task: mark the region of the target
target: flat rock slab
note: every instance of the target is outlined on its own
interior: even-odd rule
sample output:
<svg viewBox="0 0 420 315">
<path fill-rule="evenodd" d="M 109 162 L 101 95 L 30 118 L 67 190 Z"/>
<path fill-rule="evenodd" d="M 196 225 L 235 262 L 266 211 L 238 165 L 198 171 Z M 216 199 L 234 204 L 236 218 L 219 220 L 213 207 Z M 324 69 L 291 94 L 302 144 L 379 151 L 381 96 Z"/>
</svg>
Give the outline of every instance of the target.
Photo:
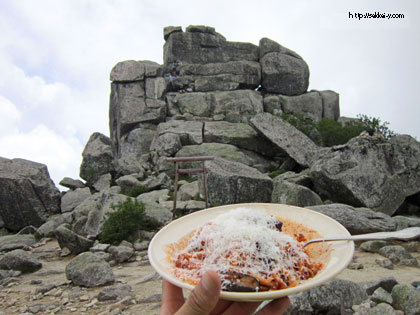
<svg viewBox="0 0 420 315">
<path fill-rule="evenodd" d="M 317 155 L 317 153 L 320 149 L 316 144 L 305 135 L 293 126 L 284 120 L 268 113 L 260 113 L 253 117 L 250 122 L 254 127 L 274 144 L 284 151 L 299 164 L 307 167 L 311 165 Z"/>
</svg>

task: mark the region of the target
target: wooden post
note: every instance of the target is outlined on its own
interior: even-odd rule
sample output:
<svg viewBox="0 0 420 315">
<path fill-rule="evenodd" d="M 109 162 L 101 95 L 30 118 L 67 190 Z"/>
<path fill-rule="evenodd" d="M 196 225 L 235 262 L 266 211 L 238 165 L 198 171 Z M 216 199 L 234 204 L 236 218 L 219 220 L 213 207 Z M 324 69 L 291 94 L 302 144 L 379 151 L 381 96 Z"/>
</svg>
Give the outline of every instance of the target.
<svg viewBox="0 0 420 315">
<path fill-rule="evenodd" d="M 179 174 L 184 174 L 203 173 L 203 181 L 206 205 L 206 209 L 209 207 L 208 200 L 208 194 L 207 190 L 205 161 L 209 160 L 213 160 L 215 158 L 212 156 L 199 156 L 195 157 L 187 157 L 171 158 L 167 158 L 166 161 L 175 163 L 175 177 L 174 198 L 172 219 L 175 219 L 176 215 L 176 204 L 177 198 L 178 182 Z M 179 163 L 184 162 L 199 162 L 202 161 L 202 168 L 194 169 L 182 169 L 179 167 Z"/>
</svg>

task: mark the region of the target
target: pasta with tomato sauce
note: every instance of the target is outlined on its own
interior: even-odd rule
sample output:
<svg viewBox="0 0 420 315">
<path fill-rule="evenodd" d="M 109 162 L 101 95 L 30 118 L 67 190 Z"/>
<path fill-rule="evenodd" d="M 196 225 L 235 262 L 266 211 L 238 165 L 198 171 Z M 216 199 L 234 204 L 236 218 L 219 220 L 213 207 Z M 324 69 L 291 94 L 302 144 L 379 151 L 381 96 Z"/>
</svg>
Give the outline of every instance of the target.
<svg viewBox="0 0 420 315">
<path fill-rule="evenodd" d="M 292 222 L 271 216 L 263 212 L 245 208 L 238 208 L 222 214 L 202 225 L 185 237 L 178 241 L 167 246 L 168 258 L 172 267 L 173 274 L 179 279 L 190 284 L 197 284 L 206 270 L 214 270 L 218 272 L 222 282 L 222 290 L 233 291 L 259 291 L 278 290 L 296 286 L 301 280 L 305 280 L 315 276 L 322 267 L 322 262 L 311 257 L 301 243 L 306 240 L 311 231 L 307 229 L 305 234 L 298 231 L 302 228 Z M 246 289 L 249 283 L 252 289 Z M 235 281 L 242 281 L 237 286 Z"/>
</svg>

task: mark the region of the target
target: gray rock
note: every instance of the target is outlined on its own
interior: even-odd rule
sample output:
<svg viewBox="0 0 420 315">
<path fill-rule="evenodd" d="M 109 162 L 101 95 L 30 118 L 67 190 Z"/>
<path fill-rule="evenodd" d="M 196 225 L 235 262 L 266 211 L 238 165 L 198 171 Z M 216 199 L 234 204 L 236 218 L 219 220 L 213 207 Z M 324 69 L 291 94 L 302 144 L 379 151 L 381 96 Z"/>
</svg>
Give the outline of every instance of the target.
<svg viewBox="0 0 420 315">
<path fill-rule="evenodd" d="M 0 252 L 3 251 L 9 251 L 17 249 L 22 249 L 27 248 L 35 244 L 36 242 L 35 238 L 33 235 L 29 235 L 25 234 L 27 235 L 11 235 L 1 236 L 0 239 Z"/>
<path fill-rule="evenodd" d="M 134 249 L 126 246 L 109 246 L 108 251 L 111 255 L 114 260 L 118 263 L 126 262 L 132 259 L 135 255 Z"/>
<path fill-rule="evenodd" d="M 363 283 L 361 283 L 362 286 L 365 290 L 368 295 L 372 295 L 374 291 L 378 289 L 380 287 L 387 291 L 387 292 L 391 292 L 393 287 L 398 283 L 394 277 L 391 276 L 389 277 L 382 278 L 376 281 L 371 281 Z"/>
<path fill-rule="evenodd" d="M 340 115 L 339 98 L 339 94 L 333 91 L 329 90 L 324 90 L 326 91 L 318 91 L 322 98 L 323 106 L 323 117 L 326 118 L 337 121 L 339 119 Z"/>
<path fill-rule="evenodd" d="M 387 258 L 383 258 L 385 259 L 375 259 L 375 263 L 382 267 L 387 269 L 392 270 L 394 269 L 394 266 L 391 260 Z"/>
<path fill-rule="evenodd" d="M 113 283 L 115 279 L 112 269 L 109 264 L 94 254 L 89 252 L 85 252 L 80 254 L 71 260 L 66 266 L 65 271 L 67 279 L 72 281 L 75 285 L 87 287 L 94 287 L 104 285 L 109 283 Z"/>
<path fill-rule="evenodd" d="M 145 81 L 145 87 L 146 97 L 150 99 L 161 99 L 163 96 L 166 89 L 167 84 L 166 80 L 162 77 L 159 77 L 155 78 L 147 78 Z"/>
<path fill-rule="evenodd" d="M 247 61 L 230 61 L 232 62 L 200 64 L 183 64 L 178 66 L 179 74 L 174 80 L 175 85 L 179 82 L 180 88 L 186 81 L 189 85 L 194 87 L 194 91 L 198 92 L 219 91 L 226 91 L 240 89 L 256 89 L 260 83 L 261 77 L 261 71 L 259 62 Z"/>
<path fill-rule="evenodd" d="M 127 296 L 133 297 L 133 293 L 131 293 L 132 289 L 130 285 L 126 284 L 114 287 L 107 287 L 102 290 L 98 293 L 98 301 L 119 300 Z"/>
<path fill-rule="evenodd" d="M 213 117 L 216 121 L 216 117 L 221 117 L 217 120 L 223 120 L 235 123 L 247 123 L 255 114 L 263 112 L 263 99 L 260 93 L 252 90 L 236 90 L 234 91 L 224 91 L 203 93 L 203 92 L 179 94 L 173 99 L 172 104 L 180 114 L 185 115 L 204 117 Z"/>
<path fill-rule="evenodd" d="M 112 245 L 108 244 L 105 244 L 100 243 L 96 244 L 89 249 L 90 252 L 95 253 L 99 252 L 103 252 L 107 251 L 110 246 Z"/>
<path fill-rule="evenodd" d="M 400 260 L 400 264 L 402 265 L 415 267 L 419 266 L 419 263 L 417 259 L 413 257 L 414 258 L 404 258 Z"/>
<path fill-rule="evenodd" d="M 420 143 L 408 136 L 395 136 L 390 141 L 374 136 L 360 136 L 350 140 L 347 144 L 330 148 L 316 161 L 311 166 L 311 177 L 314 184 L 314 189 L 324 198 L 355 206 L 362 206 L 391 215 L 397 210 L 407 196 L 417 192 L 420 178 L 415 170 L 419 168 L 420 154 Z"/>
<path fill-rule="evenodd" d="M 205 122 L 204 127 L 204 142 L 209 143 L 220 143 L 233 145 L 239 148 L 261 153 L 265 155 L 273 156 L 273 148 L 270 142 L 255 131 L 252 127 L 247 124 L 241 123 L 231 123 L 223 121 L 219 121 L 217 122 Z"/>
<path fill-rule="evenodd" d="M 134 243 L 133 246 L 134 250 L 137 251 L 143 251 L 148 249 L 150 242 L 151 241 L 147 241 L 145 240 L 143 241 Z"/>
<path fill-rule="evenodd" d="M 259 50 L 257 46 L 249 43 L 229 42 L 221 35 L 215 32 L 214 27 L 202 26 L 188 26 L 185 32 L 180 31 L 178 27 L 175 31 L 170 31 L 169 34 L 165 35 L 166 39 L 163 55 L 164 63 L 168 65 L 174 61 L 178 61 L 189 64 L 204 64 L 242 60 L 257 61 L 259 56 Z"/>
<path fill-rule="evenodd" d="M 171 34 L 177 32 L 182 32 L 182 27 L 180 26 L 166 26 L 168 27 L 164 27 L 164 40 L 166 41 L 170 35 Z"/>
<path fill-rule="evenodd" d="M 146 204 L 157 203 L 159 204 L 164 202 L 168 200 L 169 198 L 169 194 L 168 196 L 169 190 L 167 189 L 163 189 L 161 190 L 155 190 L 150 192 L 144 193 L 143 193 L 136 198 L 138 201 Z"/>
<path fill-rule="evenodd" d="M 111 146 L 111 140 L 106 136 L 100 133 L 96 132 L 91 135 L 84 149 L 82 154 L 83 158 L 82 163 L 80 167 L 80 177 L 84 179 L 87 183 L 91 185 L 97 181 L 101 175 L 109 173 L 113 171 L 113 156 Z"/>
<path fill-rule="evenodd" d="M 184 147 L 186 145 L 197 144 L 201 144 L 203 141 L 203 123 L 195 121 L 182 121 L 172 120 L 167 122 L 159 124 L 156 132 L 156 136 L 159 137 L 167 133 L 178 135 L 181 143 Z M 152 144 L 155 140 L 154 139 L 150 148 L 156 148 L 156 144 Z"/>
<path fill-rule="evenodd" d="M 111 71 L 110 76 L 110 81 L 121 82 L 131 82 L 133 81 L 144 80 L 145 68 L 143 64 L 134 60 L 126 60 L 128 61 L 123 61 L 116 64 Z"/>
<path fill-rule="evenodd" d="M 31 273 L 36 271 L 42 268 L 42 263 L 22 249 L 16 249 L 9 252 L 4 255 L 5 256 L 0 257 L 0 269 L 13 270 L 21 271 L 23 273 Z"/>
<path fill-rule="evenodd" d="M 385 241 L 381 240 L 371 240 L 373 241 L 368 241 L 361 243 L 359 249 L 363 251 L 368 252 L 377 253 L 379 250 L 381 248 L 389 244 Z"/>
<path fill-rule="evenodd" d="M 320 286 L 298 294 L 291 297 L 291 305 L 285 314 L 340 314 L 341 307 L 341 303 L 343 303 L 345 309 L 349 309 L 354 305 L 360 304 L 369 297 L 361 287 L 361 286 L 351 281 L 338 279 L 334 279 L 326 284 Z"/>
<path fill-rule="evenodd" d="M 193 199 L 199 192 L 198 182 L 196 181 L 189 183 L 181 185 L 178 192 L 179 198 L 180 200 L 185 201 Z"/>
<path fill-rule="evenodd" d="M 420 314 L 420 291 L 413 288 L 408 285 L 398 285 L 400 284 L 394 286 L 392 290 L 393 306 L 396 310 L 401 310 L 407 315 L 411 315 Z"/>
<path fill-rule="evenodd" d="M 159 204 L 155 203 L 145 203 L 145 215 L 149 218 L 155 220 L 162 225 L 164 225 L 170 222 L 172 218 L 172 214 L 170 210 L 163 206 Z"/>
<path fill-rule="evenodd" d="M 215 160 L 206 162 L 208 173 L 207 180 L 209 201 L 212 205 L 219 204 L 219 205 L 249 202 L 269 202 L 271 199 L 272 185 L 272 180 L 267 176 L 261 173 L 255 169 L 239 163 L 217 158 Z"/>
<path fill-rule="evenodd" d="M 90 189 L 87 187 L 83 188 L 76 188 L 75 190 L 71 190 L 67 192 L 62 196 L 61 201 L 61 212 L 68 212 L 72 211 L 82 202 L 86 199 L 91 196 Z"/>
<path fill-rule="evenodd" d="M 49 216 L 60 212 L 59 208 L 60 204 L 60 193 L 50 178 L 47 167 L 43 164 L 21 159 L 12 159 L 0 158 L 0 216 L 4 221 L 2 225 L 10 231 L 16 232 L 28 225 L 32 225 L 38 227 L 46 221 Z"/>
<path fill-rule="evenodd" d="M 72 223 L 72 214 L 70 213 L 66 213 L 62 214 L 54 215 L 48 218 L 47 222 L 46 222 L 38 228 L 38 231 L 42 236 L 47 237 L 54 237 L 55 235 L 55 231 L 57 227 L 65 223 L 70 224 Z"/>
<path fill-rule="evenodd" d="M 138 82 L 126 83 L 112 83 L 111 86 L 110 109 L 109 117 L 110 123 L 110 133 L 113 146 L 113 153 L 116 158 L 120 158 L 120 139 L 125 135 L 142 124 L 149 123 L 156 124 L 164 120 L 166 116 L 166 111 L 167 107 L 164 101 L 156 99 L 146 99 L 143 80 Z"/>
<path fill-rule="evenodd" d="M 72 223 L 72 231 L 82 236 L 91 235 L 98 235 L 102 230 L 105 217 L 105 213 L 116 211 L 113 207 L 123 202 L 129 197 L 121 194 L 115 194 L 107 191 L 103 191 L 94 194 L 89 198 L 82 202 L 72 213 L 74 219 Z"/>
<path fill-rule="evenodd" d="M 311 91 L 311 92 L 296 96 L 292 96 L 280 95 L 278 96 L 281 107 L 284 112 L 291 114 L 295 116 L 301 115 L 305 118 L 310 119 L 313 121 L 318 122 L 323 118 L 323 100 L 321 96 L 318 92 Z"/>
<path fill-rule="evenodd" d="M 267 113 L 262 113 L 253 117 L 250 122 L 254 127 L 278 147 L 284 151 L 293 159 L 302 166 L 307 166 L 311 165 L 315 158 L 319 149 L 309 138 L 287 122 L 280 118 Z"/>
<path fill-rule="evenodd" d="M 100 176 L 98 180 L 93 184 L 93 186 L 96 190 L 97 191 L 101 191 L 109 189 L 111 185 L 112 180 L 112 176 L 109 172 L 108 174 L 104 174 Z"/>
<path fill-rule="evenodd" d="M 322 205 L 323 203 L 320 197 L 314 192 L 306 187 L 295 184 L 284 180 L 280 177 L 278 177 L 273 180 L 273 188 L 271 200 L 272 203 L 278 203 L 303 207 L 310 206 L 318 205 Z"/>
<path fill-rule="evenodd" d="M 348 205 L 340 204 L 327 204 L 329 205 L 311 206 L 307 207 L 307 208 L 324 214 L 331 217 L 339 222 L 347 228 L 351 234 L 360 234 L 387 231 L 395 231 L 395 223 L 390 216 L 385 214 L 376 212 L 366 208 L 354 208 Z"/>
<path fill-rule="evenodd" d="M 125 175 L 120 177 L 116 180 L 116 184 L 122 188 L 120 189 L 124 192 L 127 192 L 133 188 L 142 186 L 141 182 L 140 182 L 135 174 L 130 174 L 132 175 Z"/>
<path fill-rule="evenodd" d="M 85 186 L 83 182 L 77 179 L 73 179 L 68 177 L 64 177 L 59 183 L 61 186 L 66 187 L 72 190 L 74 190 L 78 188 L 84 188 Z"/>
<path fill-rule="evenodd" d="M 371 308 L 366 312 L 360 313 L 361 312 L 356 312 L 353 314 L 358 315 L 385 315 L 383 314 L 391 315 L 395 315 L 399 314 L 392 308 L 392 306 L 386 303 L 381 303 Z"/>
<path fill-rule="evenodd" d="M 9 270 L 4 270 L 0 269 L 0 280 L 6 279 L 9 278 L 14 278 L 19 277 L 22 273 L 21 271 Z"/>
<path fill-rule="evenodd" d="M 393 300 L 392 297 L 391 293 L 387 291 L 380 287 L 379 288 L 375 290 L 370 298 L 372 301 L 378 304 L 382 303 L 386 303 L 390 305 L 392 305 Z"/>
<path fill-rule="evenodd" d="M 182 157 L 205 156 L 213 156 L 225 159 L 230 161 L 237 162 L 241 163 L 248 166 L 253 166 L 254 162 L 251 158 L 242 151 L 235 146 L 227 144 L 219 143 L 203 143 L 200 145 L 189 145 L 185 146 L 180 150 L 176 153 L 176 157 Z"/>
<path fill-rule="evenodd" d="M 278 43 L 270 39 L 266 38 L 262 38 L 261 40 L 260 38 L 259 46 L 260 50 L 259 54 L 260 60 L 265 54 L 269 53 L 276 52 L 290 56 L 298 59 L 302 59 L 302 57 L 300 56 L 295 52 L 287 48 L 282 46 Z"/>
<path fill-rule="evenodd" d="M 127 160 L 132 157 L 133 162 L 137 162 L 141 155 L 145 154 L 150 152 L 150 148 L 151 144 L 156 132 L 156 127 L 153 125 L 145 125 L 141 127 L 133 129 L 121 137 L 119 141 L 120 148 L 119 149 L 119 158 Z"/>
<path fill-rule="evenodd" d="M 180 135 L 172 133 L 164 133 L 152 139 L 152 143 L 150 149 L 157 152 L 160 156 L 172 156 L 182 148 L 181 138 Z"/>
<path fill-rule="evenodd" d="M 160 173 L 160 174 L 155 177 L 156 176 L 151 176 L 146 179 L 143 181 L 141 181 L 141 185 L 149 190 L 155 190 L 160 188 L 163 189 L 167 189 L 171 188 L 172 185 L 170 177 L 165 173 Z"/>
<path fill-rule="evenodd" d="M 78 254 L 89 250 L 93 246 L 94 242 L 82 236 L 77 234 L 65 227 L 65 225 L 60 225 L 55 231 L 55 235 L 61 249 L 62 248 L 68 248 L 72 254 Z"/>
<path fill-rule="evenodd" d="M 391 260 L 394 264 L 399 262 L 404 259 L 413 259 L 412 255 L 406 251 L 404 247 L 397 245 L 389 245 L 383 247 L 379 249 L 378 253 L 383 256 Z"/>
<path fill-rule="evenodd" d="M 278 52 L 268 52 L 260 59 L 262 80 L 262 87 L 266 89 L 270 93 L 276 93 L 289 96 L 302 94 L 306 92 L 309 84 L 309 70 L 308 66 L 304 60 L 285 54 Z"/>
<path fill-rule="evenodd" d="M 396 229 L 399 230 L 404 229 L 410 227 L 420 227 L 420 219 L 419 217 L 409 216 L 404 216 L 398 215 L 392 217 L 394 221 L 396 224 Z"/>
</svg>

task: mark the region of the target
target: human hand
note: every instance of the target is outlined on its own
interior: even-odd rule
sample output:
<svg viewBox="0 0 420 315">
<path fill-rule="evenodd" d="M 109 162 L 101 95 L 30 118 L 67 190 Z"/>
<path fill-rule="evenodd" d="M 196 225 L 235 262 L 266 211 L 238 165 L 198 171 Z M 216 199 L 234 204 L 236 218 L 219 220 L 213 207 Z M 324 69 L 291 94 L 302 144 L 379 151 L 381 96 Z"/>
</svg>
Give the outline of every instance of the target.
<svg viewBox="0 0 420 315">
<path fill-rule="evenodd" d="M 206 314 L 217 315 L 221 314 L 228 315 L 252 315 L 261 303 L 259 302 L 235 302 L 219 299 L 221 287 L 220 279 L 215 271 L 209 271 L 204 274 L 202 279 L 197 285 L 185 301 L 182 291 L 182 289 L 164 280 L 162 286 L 162 305 L 160 311 L 160 315 L 202 315 Z M 288 297 L 284 297 L 279 299 L 274 300 L 268 304 L 257 313 L 259 315 L 280 315 L 284 313 L 290 305 L 290 301 Z"/>
</svg>

